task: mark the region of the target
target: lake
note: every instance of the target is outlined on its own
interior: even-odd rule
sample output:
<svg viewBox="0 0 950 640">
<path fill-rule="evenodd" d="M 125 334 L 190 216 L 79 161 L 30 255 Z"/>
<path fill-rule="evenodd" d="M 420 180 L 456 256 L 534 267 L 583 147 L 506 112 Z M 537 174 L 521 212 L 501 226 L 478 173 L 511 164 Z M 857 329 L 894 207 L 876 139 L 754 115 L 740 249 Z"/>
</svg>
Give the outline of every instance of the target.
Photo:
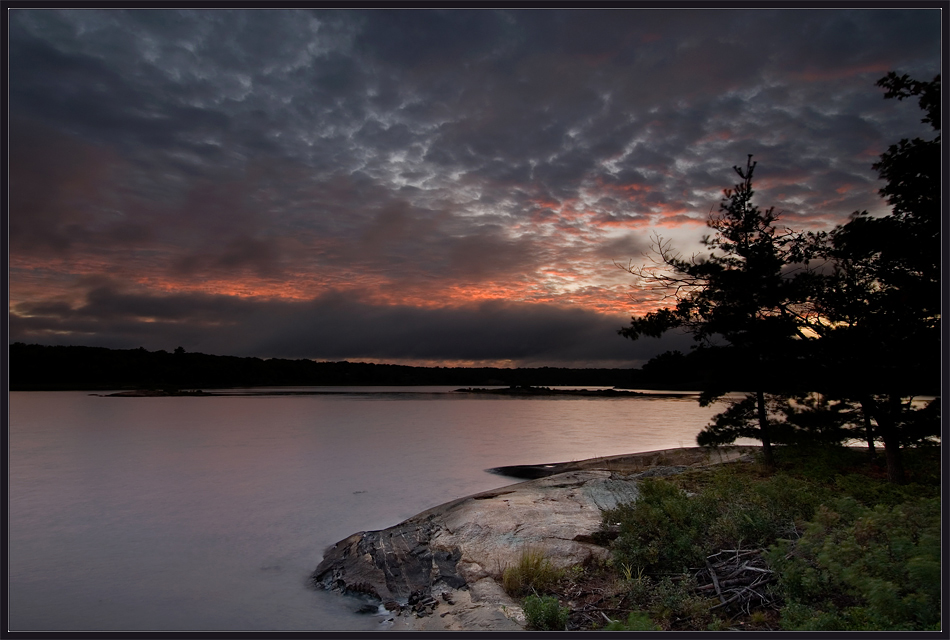
<svg viewBox="0 0 950 640">
<path fill-rule="evenodd" d="M 353 394 L 281 396 L 106 398 L 83 392 L 10 392 L 9 481 L 9 622 L 11 630 L 129 631 L 138 630 L 382 630 L 381 617 L 354 614 L 358 600 L 308 588 L 307 579 L 328 546 L 356 531 L 386 528 L 428 508 L 459 497 L 518 482 L 484 470 L 505 465 L 536 464 L 695 445 L 695 435 L 722 406 L 700 407 L 694 399 L 566 397 L 525 398 L 451 393 L 453 387 L 324 388 Z"/>
</svg>

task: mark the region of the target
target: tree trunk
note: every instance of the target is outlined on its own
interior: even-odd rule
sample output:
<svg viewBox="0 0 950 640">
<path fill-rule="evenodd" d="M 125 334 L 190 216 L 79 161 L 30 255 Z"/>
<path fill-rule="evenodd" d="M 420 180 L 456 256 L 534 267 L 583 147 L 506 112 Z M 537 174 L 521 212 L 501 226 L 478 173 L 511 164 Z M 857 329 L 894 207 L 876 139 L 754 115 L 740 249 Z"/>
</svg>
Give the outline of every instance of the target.
<svg viewBox="0 0 950 640">
<path fill-rule="evenodd" d="M 764 392 L 760 390 L 756 392 L 758 417 L 760 436 L 763 448 L 763 458 L 766 465 L 770 466 L 774 466 L 774 459 L 771 444 L 768 421 L 765 403 Z"/>
<path fill-rule="evenodd" d="M 884 445 L 888 478 L 889 482 L 900 484 L 905 483 L 905 474 L 902 462 L 901 442 L 897 428 L 896 421 L 901 409 L 901 396 L 891 394 L 885 408 L 881 408 L 879 403 L 876 416 L 879 429 Z"/>
<path fill-rule="evenodd" d="M 861 400 L 862 413 L 864 418 L 866 437 L 871 458 L 876 458 L 876 453 L 874 441 L 874 437 L 871 420 L 872 409 L 873 405 L 870 397 L 866 396 Z"/>
</svg>

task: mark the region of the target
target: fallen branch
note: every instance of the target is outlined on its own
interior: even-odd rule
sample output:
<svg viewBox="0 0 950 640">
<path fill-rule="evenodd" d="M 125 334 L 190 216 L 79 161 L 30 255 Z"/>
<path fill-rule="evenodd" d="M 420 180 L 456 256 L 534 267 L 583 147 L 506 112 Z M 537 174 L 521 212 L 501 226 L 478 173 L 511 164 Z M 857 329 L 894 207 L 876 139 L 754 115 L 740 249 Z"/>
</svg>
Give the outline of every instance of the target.
<svg viewBox="0 0 950 640">
<path fill-rule="evenodd" d="M 722 594 L 718 579 L 716 574 L 713 568 L 707 560 L 706 563 L 709 573 L 712 579 L 712 582 L 716 592 L 719 597 L 721 602 L 725 604 L 726 600 Z"/>
<path fill-rule="evenodd" d="M 701 594 L 715 592 L 720 602 L 709 609 L 714 610 L 732 605 L 749 613 L 752 603 L 772 603 L 766 586 L 774 580 L 774 572 L 766 566 L 762 549 L 726 549 L 707 556 L 705 563 L 706 567 L 696 570 L 693 576 L 696 584 L 694 591 Z"/>
</svg>

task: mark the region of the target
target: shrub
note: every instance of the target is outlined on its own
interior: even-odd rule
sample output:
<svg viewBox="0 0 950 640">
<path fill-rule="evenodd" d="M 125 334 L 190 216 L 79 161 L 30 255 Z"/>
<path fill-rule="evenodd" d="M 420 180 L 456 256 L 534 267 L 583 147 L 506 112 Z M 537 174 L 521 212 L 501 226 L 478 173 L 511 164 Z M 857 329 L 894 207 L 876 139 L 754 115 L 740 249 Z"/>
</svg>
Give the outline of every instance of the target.
<svg viewBox="0 0 950 640">
<path fill-rule="evenodd" d="M 604 524 L 620 523 L 619 535 L 612 545 L 617 566 L 625 565 L 650 572 L 681 572 L 690 567 L 702 566 L 706 556 L 720 549 L 767 545 L 795 530 L 795 520 L 809 519 L 828 492 L 811 483 L 781 474 L 753 483 L 731 468 L 722 468 L 710 473 L 710 481 L 693 496 L 689 496 L 671 481 L 657 478 L 645 479 L 639 484 L 640 496 L 636 502 L 605 512 Z"/>
<path fill-rule="evenodd" d="M 938 498 L 919 499 L 894 506 L 865 507 L 851 498 L 844 498 L 820 509 L 798 542 L 782 541 L 771 553 L 772 562 L 779 569 L 787 603 L 782 612 L 782 628 L 797 630 L 918 630 L 940 628 L 940 510 Z"/>
<path fill-rule="evenodd" d="M 866 506 L 883 505 L 895 506 L 913 498 L 924 497 L 934 497 L 939 495 L 939 485 L 931 486 L 912 483 L 903 485 L 880 481 L 870 481 L 866 476 L 859 474 L 847 474 L 836 478 L 835 484 L 842 494 L 853 497 Z"/>
<path fill-rule="evenodd" d="M 605 626 L 603 629 L 609 631 L 657 631 L 661 628 L 654 624 L 645 612 L 635 611 L 630 613 L 626 621 L 622 622 L 618 620 L 613 621 Z"/>
<path fill-rule="evenodd" d="M 547 591 L 559 580 L 563 573 L 552 565 L 542 551 L 537 549 L 525 548 L 517 565 L 505 567 L 502 574 L 502 586 L 507 593 L 513 597 L 521 597 L 533 591 Z"/>
<path fill-rule="evenodd" d="M 539 630 L 565 630 L 569 611 L 568 607 L 561 607 L 556 597 L 552 596 L 540 596 L 532 594 L 526 597 L 522 604 L 528 627 Z"/>
<path fill-rule="evenodd" d="M 718 630 L 735 627 L 735 621 L 717 618 L 716 599 L 698 595 L 690 568 L 703 567 L 707 556 L 726 548 L 771 548 L 767 560 L 779 579 L 767 586 L 771 606 L 757 611 L 744 610 L 749 628 L 809 630 L 940 630 L 940 453 L 923 448 L 907 450 L 907 467 L 916 484 L 895 485 L 875 476 L 867 452 L 830 448 L 823 454 L 804 448 L 780 447 L 780 472 L 772 474 L 759 465 L 730 465 L 663 478 L 641 479 L 639 501 L 604 512 L 604 526 L 619 532 L 613 543 L 613 567 L 620 574 L 626 605 L 646 613 L 652 623 L 665 629 Z"/>
<path fill-rule="evenodd" d="M 675 626 L 682 628 L 702 628 L 712 621 L 710 610 L 713 600 L 707 597 L 700 596 L 693 592 L 694 582 L 689 577 L 676 581 L 672 580 L 670 576 L 665 576 L 654 584 L 653 590 L 646 602 L 651 618 L 666 629 L 671 629 Z"/>
<path fill-rule="evenodd" d="M 787 470 L 794 470 L 795 474 L 814 482 L 825 483 L 831 482 L 844 468 L 864 463 L 867 459 L 867 452 L 863 450 L 841 446 L 821 446 L 796 444 L 782 447 L 778 449 L 777 458 L 780 467 Z"/>
</svg>

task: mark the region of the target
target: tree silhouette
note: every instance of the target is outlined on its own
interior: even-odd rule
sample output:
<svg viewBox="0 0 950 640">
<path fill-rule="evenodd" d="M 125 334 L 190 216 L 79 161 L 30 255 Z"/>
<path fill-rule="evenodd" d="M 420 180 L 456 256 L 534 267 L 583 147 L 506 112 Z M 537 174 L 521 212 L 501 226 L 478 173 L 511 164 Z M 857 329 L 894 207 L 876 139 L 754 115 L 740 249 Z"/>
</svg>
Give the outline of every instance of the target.
<svg viewBox="0 0 950 640">
<path fill-rule="evenodd" d="M 742 180 L 731 189 L 725 189 L 718 213 L 711 214 L 707 224 L 716 234 L 704 237 L 701 243 L 710 250 L 709 256 L 683 259 L 673 252 L 669 243 L 656 236 L 654 265 L 647 267 L 621 267 L 676 300 L 676 305 L 633 318 L 629 327 L 618 330 L 621 335 L 634 340 L 644 336 L 657 337 L 671 328 L 681 327 L 691 332 L 702 347 L 724 341 L 728 345 L 723 362 L 724 372 L 701 396 L 701 402 L 707 405 L 730 391 L 750 391 L 748 396 L 717 416 L 696 440 L 702 445 L 724 444 L 740 437 L 754 437 L 762 441 L 765 462 L 773 464 L 772 441 L 767 392 L 785 389 L 788 383 L 788 367 L 800 342 L 809 340 L 806 291 L 802 278 L 807 257 L 802 251 L 801 235 L 775 225 L 778 217 L 773 208 L 762 210 L 752 203 L 754 163 L 750 154 L 745 168 L 733 167 Z"/>
<path fill-rule="evenodd" d="M 814 327 L 821 336 L 819 353 L 825 375 L 821 377 L 823 388 L 836 395 L 852 398 L 861 405 L 871 447 L 876 436 L 883 440 L 890 479 L 898 483 L 904 480 L 901 447 L 940 432 L 936 401 L 922 413 L 914 411 L 910 398 L 939 380 L 940 282 L 940 133 L 932 139 L 904 139 L 889 148 L 873 167 L 886 184 L 879 192 L 893 209 L 889 215 L 874 218 L 865 211 L 853 213 L 851 220 L 826 234 L 815 234 L 812 239 L 817 251 L 833 265 L 814 299 L 814 309 L 824 321 Z M 886 88 L 885 99 L 919 97 L 919 105 L 926 115 L 921 121 L 940 132 L 940 75 L 930 82 L 919 82 L 892 72 L 876 83 Z"/>
<path fill-rule="evenodd" d="M 656 236 L 654 264 L 646 267 L 620 266 L 677 302 L 674 306 L 638 317 L 619 332 L 630 339 L 659 335 L 676 326 L 693 332 L 702 349 L 721 338 L 728 346 L 720 351 L 721 374 L 700 398 L 705 404 L 731 390 L 754 391 L 716 416 L 696 440 L 702 445 L 725 444 L 743 436 L 761 439 L 766 462 L 772 461 L 771 442 L 840 442 L 851 437 L 865 437 L 873 454 L 875 440 L 883 441 L 890 480 L 904 481 L 901 447 L 926 442 L 940 431 L 938 399 L 921 408 L 913 405 L 914 394 L 933 393 L 939 383 L 941 302 L 940 297 L 940 133 L 931 139 L 902 139 L 887 150 L 873 166 L 886 185 L 879 192 L 891 207 L 891 213 L 877 218 L 861 211 L 830 232 L 799 234 L 776 228 L 773 208 L 763 211 L 751 204 L 754 164 L 750 157 L 745 170 L 735 167 L 743 182 L 726 191 L 718 213 L 707 224 L 717 232 L 702 243 L 712 251 L 708 257 L 683 260 L 671 250 L 671 244 Z M 940 75 L 927 83 L 890 73 L 876 83 L 886 89 L 885 99 L 916 97 L 925 115 L 921 121 L 940 132 Z M 812 259 L 825 259 L 824 271 L 811 268 Z"/>
</svg>

